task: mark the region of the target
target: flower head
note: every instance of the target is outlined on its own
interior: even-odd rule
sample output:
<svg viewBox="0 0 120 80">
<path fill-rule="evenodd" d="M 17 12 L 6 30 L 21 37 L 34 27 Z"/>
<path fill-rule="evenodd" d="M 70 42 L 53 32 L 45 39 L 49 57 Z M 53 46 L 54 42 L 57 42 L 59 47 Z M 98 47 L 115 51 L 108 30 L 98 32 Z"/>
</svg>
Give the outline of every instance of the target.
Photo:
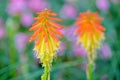
<svg viewBox="0 0 120 80">
<path fill-rule="evenodd" d="M 88 54 L 87 53 L 88 59 L 88 64 L 86 72 L 87 72 L 87 76 L 88 80 L 93 80 L 93 78 L 92 74 L 94 65 L 95 53 L 96 49 L 100 47 L 100 43 L 103 38 L 104 40 L 104 30 L 105 30 L 103 26 L 102 26 L 100 22 L 103 20 L 101 17 L 99 17 L 98 13 L 93 13 L 89 11 L 88 11 L 84 13 L 80 13 L 80 17 L 78 18 L 76 23 L 75 23 L 78 27 L 78 29 L 74 32 L 79 35 L 78 40 L 78 42 L 82 42 L 81 43 L 86 50 L 87 50 Z"/>
<path fill-rule="evenodd" d="M 49 72 L 51 63 L 52 63 L 53 58 L 56 53 L 56 50 L 58 50 L 59 42 L 60 44 L 59 38 L 58 40 L 57 36 L 63 36 L 63 34 L 58 31 L 61 30 L 63 27 L 60 25 L 54 22 L 57 21 L 61 21 L 61 19 L 53 17 L 55 16 L 58 15 L 50 10 L 45 9 L 45 10 L 42 11 L 38 13 L 38 17 L 34 18 L 34 19 L 38 21 L 34 23 L 30 29 L 30 31 L 34 31 L 34 33 L 31 37 L 29 41 L 32 42 L 30 41 L 36 40 L 35 47 L 34 49 L 37 53 L 37 58 L 40 58 L 42 63 L 43 63 L 43 65 L 47 71 L 47 72 L 44 72 L 44 75 L 42 76 L 42 80 L 47 80 L 45 79 L 46 77 L 46 73 L 47 73 Z"/>
<path fill-rule="evenodd" d="M 99 17 L 98 13 L 93 13 L 89 11 L 85 12 L 87 13 L 81 13 L 79 18 L 78 18 L 76 23 L 75 23 L 78 27 L 79 28 L 75 31 L 76 32 L 74 33 L 79 35 L 78 40 L 78 42 L 81 42 L 82 44 L 86 49 L 88 52 L 89 48 L 97 49 L 95 48 L 98 48 L 100 45 L 100 41 L 104 38 L 104 34 L 103 31 L 105 30 L 103 26 L 102 26 L 100 22 L 102 21 L 100 20 L 104 20 L 100 17 Z"/>
</svg>

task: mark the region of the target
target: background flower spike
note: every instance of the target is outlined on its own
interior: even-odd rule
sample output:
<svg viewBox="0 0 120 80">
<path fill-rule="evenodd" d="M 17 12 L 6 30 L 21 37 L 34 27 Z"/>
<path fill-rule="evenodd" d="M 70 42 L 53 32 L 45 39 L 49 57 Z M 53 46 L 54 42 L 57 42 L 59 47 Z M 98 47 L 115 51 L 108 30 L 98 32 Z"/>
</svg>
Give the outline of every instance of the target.
<svg viewBox="0 0 120 80">
<path fill-rule="evenodd" d="M 104 20 L 98 15 L 99 14 L 95 12 L 95 13 L 90 12 L 92 11 L 88 11 L 86 12 L 80 13 L 80 15 L 77 19 L 77 21 L 75 23 L 76 27 L 77 25 L 78 27 L 75 32 L 76 35 L 77 33 L 78 37 L 78 42 L 82 44 L 82 45 L 86 50 L 88 53 L 88 63 L 87 74 L 88 80 L 93 80 L 92 71 L 93 73 L 94 62 L 96 51 L 96 49 L 100 47 L 101 42 L 104 38 L 104 32 L 105 28 L 101 25 L 101 21 Z"/>
<path fill-rule="evenodd" d="M 34 23 L 30 29 L 30 31 L 33 30 L 34 32 L 34 33 L 31 37 L 29 41 L 32 42 L 30 41 L 36 40 L 35 46 L 34 49 L 37 53 L 37 56 L 35 57 L 40 58 L 40 59 L 42 63 L 43 68 L 44 66 L 44 73 L 41 78 L 43 80 L 50 80 L 50 71 L 53 59 L 56 54 L 56 49 L 57 51 L 60 43 L 60 42 L 58 38 L 56 37 L 58 36 L 62 36 L 64 35 L 60 32 L 58 31 L 61 30 L 63 27 L 59 24 L 55 23 L 55 21 L 60 21 L 62 20 L 58 18 L 54 18 L 52 17 L 57 15 L 56 13 L 51 11 L 52 10 L 45 9 L 38 13 L 38 17 L 37 17 L 34 19 L 38 21 Z"/>
</svg>

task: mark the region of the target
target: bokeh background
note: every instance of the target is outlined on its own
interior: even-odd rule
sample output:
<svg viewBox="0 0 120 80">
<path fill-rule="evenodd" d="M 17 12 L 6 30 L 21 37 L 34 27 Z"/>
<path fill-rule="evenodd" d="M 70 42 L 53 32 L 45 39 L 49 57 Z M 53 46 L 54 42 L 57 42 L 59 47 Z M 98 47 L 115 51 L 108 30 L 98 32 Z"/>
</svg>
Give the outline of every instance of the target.
<svg viewBox="0 0 120 80">
<path fill-rule="evenodd" d="M 53 63 L 51 73 L 51 80 L 86 80 L 85 70 L 86 70 L 87 63 L 86 58 L 87 54 L 85 50 L 80 44 L 76 44 L 76 36 L 72 34 L 76 28 L 77 27 L 73 25 L 80 12 L 85 12 L 89 10 L 93 12 L 98 12 L 100 16 L 104 18 L 102 22 L 103 25 L 106 29 L 105 33 L 105 37 L 106 37 L 101 47 L 97 52 L 97 57 L 96 55 L 94 74 L 95 80 L 120 80 L 120 0 L 0 0 L 0 80 L 40 80 L 40 77 L 43 72 L 43 69 L 41 65 L 40 60 L 35 58 L 35 55 L 33 50 L 34 46 L 34 41 L 33 43 L 29 43 L 28 41 L 33 32 L 31 32 L 28 30 L 34 21 L 33 22 L 33 17 L 37 16 L 36 12 L 40 11 L 45 8 L 51 9 L 59 15 L 57 16 L 63 19 L 63 21 L 59 23 L 64 26 L 64 28 L 61 32 L 65 35 L 64 36 L 61 40 L 62 41 L 59 49 Z"/>
</svg>

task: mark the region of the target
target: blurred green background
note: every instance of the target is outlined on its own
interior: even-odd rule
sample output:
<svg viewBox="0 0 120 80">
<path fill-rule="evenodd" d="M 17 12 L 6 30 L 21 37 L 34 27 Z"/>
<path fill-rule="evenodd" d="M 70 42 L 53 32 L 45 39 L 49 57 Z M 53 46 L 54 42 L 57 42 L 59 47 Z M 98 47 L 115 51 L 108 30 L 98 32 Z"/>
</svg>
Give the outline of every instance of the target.
<svg viewBox="0 0 120 80">
<path fill-rule="evenodd" d="M 86 80 L 86 76 L 85 72 L 87 63 L 86 58 L 86 54 L 87 54 L 83 47 L 79 44 L 80 45 L 76 44 L 76 38 L 77 38 L 73 33 L 76 27 L 74 23 L 80 12 L 85 12 L 89 10 L 93 12 L 98 12 L 100 16 L 104 18 L 102 22 L 103 25 L 106 29 L 105 34 L 106 38 L 103 42 L 102 46 L 101 47 L 97 52 L 97 57 L 96 55 L 94 74 L 95 80 L 120 80 L 120 35 L 120 0 L 0 0 L 0 80 L 40 80 L 40 77 L 43 72 L 43 68 L 42 67 L 39 59 L 36 59 L 33 49 L 34 47 L 34 43 L 29 43 L 28 41 L 30 36 L 34 32 L 31 32 L 28 30 L 34 21 L 33 22 L 33 17 L 37 16 L 36 12 L 40 11 L 45 8 L 51 9 L 59 15 L 56 17 L 59 17 L 63 19 L 63 21 L 59 23 L 64 26 L 64 28 L 61 32 L 65 35 L 64 36 L 61 40 L 62 41 L 59 49 L 53 63 L 51 73 L 51 80 Z"/>
</svg>

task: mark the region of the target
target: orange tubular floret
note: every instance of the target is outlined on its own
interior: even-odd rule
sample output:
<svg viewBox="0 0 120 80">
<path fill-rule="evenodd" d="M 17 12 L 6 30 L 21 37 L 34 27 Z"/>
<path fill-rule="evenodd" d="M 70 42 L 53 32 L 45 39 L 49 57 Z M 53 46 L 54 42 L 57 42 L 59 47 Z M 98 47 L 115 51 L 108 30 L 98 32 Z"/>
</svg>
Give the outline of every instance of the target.
<svg viewBox="0 0 120 80">
<path fill-rule="evenodd" d="M 57 14 L 56 13 L 52 13 L 49 15 L 53 16 L 57 16 Z"/>
<path fill-rule="evenodd" d="M 59 41 L 57 37 L 55 35 L 55 33 L 54 35 L 51 31 L 50 33 L 51 37 L 57 42 Z"/>
<path fill-rule="evenodd" d="M 63 30 L 63 26 L 60 25 L 53 22 L 49 23 L 54 27 L 61 30 L 62 28 Z"/>
<path fill-rule="evenodd" d="M 41 37 L 37 40 L 36 45 L 40 45 L 38 44 L 42 41 L 43 37 L 42 39 Z"/>
<path fill-rule="evenodd" d="M 63 20 L 59 18 L 53 18 L 49 17 L 49 20 L 61 21 Z"/>
<path fill-rule="evenodd" d="M 63 34 L 59 32 L 60 31 L 53 29 L 55 28 L 50 28 L 51 31 L 60 36 L 63 36 Z"/>
</svg>

